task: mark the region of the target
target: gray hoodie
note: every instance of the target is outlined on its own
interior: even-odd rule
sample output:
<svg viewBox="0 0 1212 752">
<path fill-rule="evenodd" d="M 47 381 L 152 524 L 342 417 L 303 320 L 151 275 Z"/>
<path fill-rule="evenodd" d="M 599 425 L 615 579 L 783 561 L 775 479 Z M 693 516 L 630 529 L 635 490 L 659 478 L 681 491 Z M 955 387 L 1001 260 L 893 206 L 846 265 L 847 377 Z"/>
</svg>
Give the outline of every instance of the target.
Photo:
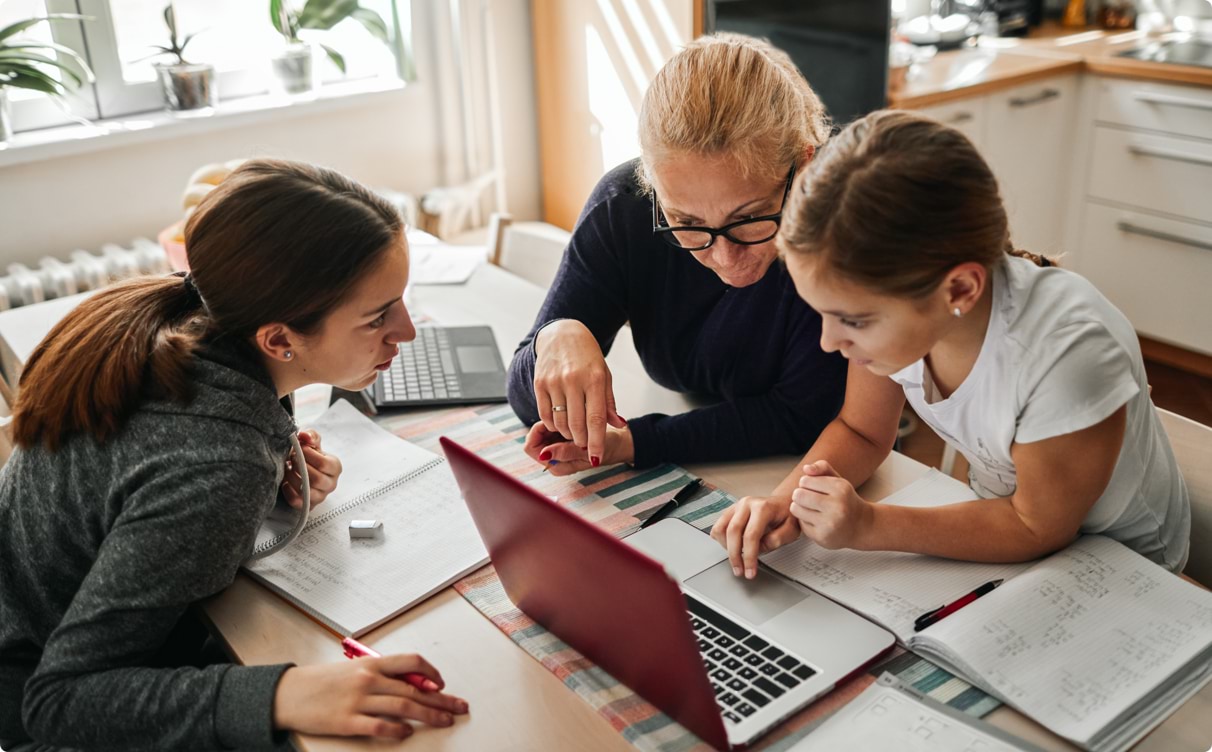
<svg viewBox="0 0 1212 752">
<path fill-rule="evenodd" d="M 241 562 L 251 551 L 257 529 L 275 500 L 295 422 L 277 396 L 267 372 L 243 346 L 211 344 L 196 358 L 194 399 L 189 404 L 150 402 L 142 405 L 120 432 L 102 445 L 87 436 L 74 435 L 54 454 L 41 447 L 16 450 L 0 474 L 0 740 L 87 749 L 269 749 L 285 740 L 272 730 L 272 703 L 277 683 L 288 666 L 151 667 L 189 605 L 221 591 L 233 581 Z"/>
</svg>

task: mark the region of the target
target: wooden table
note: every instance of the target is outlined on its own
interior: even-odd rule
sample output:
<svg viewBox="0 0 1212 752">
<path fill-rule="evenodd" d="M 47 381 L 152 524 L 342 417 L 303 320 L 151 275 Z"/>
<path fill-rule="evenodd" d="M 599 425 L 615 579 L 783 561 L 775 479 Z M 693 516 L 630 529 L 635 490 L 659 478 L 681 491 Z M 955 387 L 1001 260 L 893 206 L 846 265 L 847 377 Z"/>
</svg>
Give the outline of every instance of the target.
<svg viewBox="0 0 1212 752">
<path fill-rule="evenodd" d="M 421 726 L 402 748 L 415 751 L 632 750 L 632 746 L 579 697 L 511 641 L 450 587 L 364 637 L 363 641 L 384 653 L 419 652 L 440 669 L 452 692 L 468 698 L 472 713 L 445 730 Z M 336 637 L 276 596 L 243 575 L 227 590 L 203 607 L 235 658 L 246 664 L 291 662 L 302 665 L 344 660 Z M 544 295 L 538 287 L 490 266 L 480 268 L 464 286 L 418 286 L 409 304 L 444 324 L 491 323 L 506 359 L 529 327 Z M 624 415 L 640 415 L 656 410 L 675 413 L 689 406 L 686 399 L 651 383 L 643 373 L 625 327 L 609 357 L 619 407 Z M 1143 752 L 1206 751 L 1212 742 L 1212 684 L 1199 693 L 1135 748 Z M 795 465 L 792 457 L 688 467 L 712 484 L 738 495 L 767 492 Z M 860 491 L 869 499 L 880 499 L 921 475 L 926 466 L 893 453 Z M 986 719 L 1048 750 L 1076 749 L 1006 706 Z M 397 742 L 301 736 L 294 740 L 299 749 L 310 751 L 394 748 Z M 27 345 L 0 344 L 21 363 L 28 355 Z M 37 324 L 48 329 L 63 311 L 57 311 Z M 35 319 L 27 309 L 20 317 L 23 328 Z M 0 337 L 5 332 L 4 320 L 19 310 L 0 314 Z"/>
</svg>

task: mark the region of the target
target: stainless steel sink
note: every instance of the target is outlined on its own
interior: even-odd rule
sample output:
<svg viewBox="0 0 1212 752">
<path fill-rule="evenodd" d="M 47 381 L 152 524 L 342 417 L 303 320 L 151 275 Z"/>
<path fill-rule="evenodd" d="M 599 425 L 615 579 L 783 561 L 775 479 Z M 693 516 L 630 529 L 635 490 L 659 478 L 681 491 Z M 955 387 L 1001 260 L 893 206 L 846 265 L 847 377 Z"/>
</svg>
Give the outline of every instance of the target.
<svg viewBox="0 0 1212 752">
<path fill-rule="evenodd" d="M 1212 67 L 1212 39 L 1202 38 L 1153 42 L 1117 54 L 1117 56 L 1128 57 L 1146 61 L 1208 67 Z"/>
</svg>

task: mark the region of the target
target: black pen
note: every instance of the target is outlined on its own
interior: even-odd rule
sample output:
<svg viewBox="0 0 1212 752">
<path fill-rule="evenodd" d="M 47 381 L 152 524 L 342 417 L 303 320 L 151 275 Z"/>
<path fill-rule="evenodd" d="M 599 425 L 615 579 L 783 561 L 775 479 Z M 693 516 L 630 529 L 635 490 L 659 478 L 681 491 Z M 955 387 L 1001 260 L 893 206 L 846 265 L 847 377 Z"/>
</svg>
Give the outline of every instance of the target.
<svg viewBox="0 0 1212 752">
<path fill-rule="evenodd" d="M 921 631 L 998 587 L 1003 582 L 1002 578 L 984 584 L 953 602 L 930 611 L 917 618 L 914 625 L 914 632 Z"/>
<path fill-rule="evenodd" d="M 678 491 L 671 500 L 660 507 L 640 525 L 640 529 L 644 529 L 662 519 L 674 510 L 682 503 L 694 496 L 703 485 L 703 480 L 696 478 Z"/>
</svg>

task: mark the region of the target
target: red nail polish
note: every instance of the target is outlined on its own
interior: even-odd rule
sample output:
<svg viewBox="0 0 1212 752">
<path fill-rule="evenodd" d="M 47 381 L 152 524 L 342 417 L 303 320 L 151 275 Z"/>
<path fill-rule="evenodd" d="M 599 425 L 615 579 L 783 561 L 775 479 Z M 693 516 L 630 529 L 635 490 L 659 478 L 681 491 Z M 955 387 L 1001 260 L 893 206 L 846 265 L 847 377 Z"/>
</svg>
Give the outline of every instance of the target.
<svg viewBox="0 0 1212 752">
<path fill-rule="evenodd" d="M 548 461 L 552 458 L 552 454 L 550 450 L 545 450 L 539 454 L 539 460 L 544 462 Z"/>
<path fill-rule="evenodd" d="M 600 457 L 595 456 L 590 456 L 591 466 L 598 467 L 601 463 Z"/>
<path fill-rule="evenodd" d="M 620 415 L 619 418 L 622 422 L 625 427 L 627 425 L 627 421 L 624 417 Z"/>
</svg>

